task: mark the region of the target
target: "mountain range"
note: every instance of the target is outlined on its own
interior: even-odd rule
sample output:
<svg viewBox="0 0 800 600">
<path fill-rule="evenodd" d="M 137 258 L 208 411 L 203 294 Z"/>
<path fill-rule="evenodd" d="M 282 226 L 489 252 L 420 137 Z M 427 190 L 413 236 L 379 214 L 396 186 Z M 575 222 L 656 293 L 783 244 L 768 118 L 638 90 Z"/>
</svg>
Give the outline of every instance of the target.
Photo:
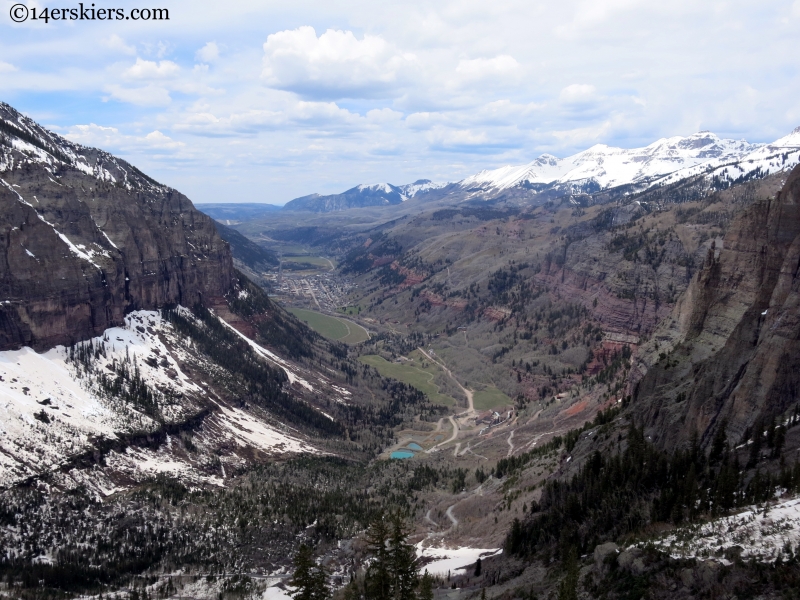
<svg viewBox="0 0 800 600">
<path fill-rule="evenodd" d="M 416 196 L 446 187 L 449 184 L 438 184 L 426 179 L 422 179 L 410 184 L 398 186 L 386 183 L 381 183 L 369 185 L 359 185 L 339 194 L 325 195 L 313 194 L 294 199 L 286 203 L 282 209 L 286 210 L 321 212 L 330 212 L 360 207 L 375 206 L 396 205 Z"/>
<path fill-rule="evenodd" d="M 767 146 L 722 140 L 706 132 L 629 151 L 599 146 L 565 159 L 544 156 L 524 166 L 487 171 L 458 183 L 358 186 L 341 195 L 306 197 L 304 214 L 249 206 L 211 206 L 216 222 L 181 194 L 104 151 L 73 144 L 0 103 L 0 516 L 0 596 L 22 600 L 76 597 L 147 599 L 290 600 L 292 561 L 303 545 L 314 550 L 316 598 L 387 600 L 375 556 L 396 556 L 412 600 L 576 598 L 788 598 L 800 590 L 800 176 L 797 131 Z M 275 273 L 278 252 L 303 261 Z M 354 220 L 347 208 L 379 207 Z M 366 332 L 347 345 L 356 323 Z"/>
<path fill-rule="evenodd" d="M 343 356 L 322 373 L 308 363 L 310 356 L 328 360 L 341 349 L 326 342 L 269 300 L 266 293 L 233 266 L 260 272 L 277 263 L 275 255 L 195 209 L 188 197 L 144 175 L 136 167 L 101 150 L 80 146 L 52 133 L 4 103 L 0 106 L 0 359 L 0 489 L 51 471 L 62 473 L 59 485 L 74 485 L 84 461 L 100 460 L 107 469 L 89 485 L 97 493 L 156 474 L 166 459 L 190 481 L 209 481 L 215 477 L 202 465 L 216 452 L 215 461 L 250 462 L 264 456 L 315 450 L 329 435 L 341 435 L 338 413 L 353 405 L 342 366 L 350 370 Z M 177 434 L 194 438 L 192 451 L 159 448 L 163 441 Z M 342 402 L 320 412 L 333 398 Z"/>
<path fill-rule="evenodd" d="M 664 138 L 642 148 L 626 149 L 599 144 L 563 159 L 545 153 L 529 163 L 481 171 L 458 182 L 436 183 L 424 179 L 400 187 L 386 183 L 356 186 L 340 194 L 325 195 L 313 194 L 289 201 L 282 209 L 296 211 L 329 212 L 361 207 L 397 205 L 411 198 L 437 198 L 460 202 L 476 199 L 489 200 L 513 193 L 531 199 L 537 196 L 548 198 L 545 192 L 568 193 L 587 193 L 627 186 L 628 192 L 648 189 L 702 174 L 709 184 L 725 185 L 790 169 L 800 161 L 800 127 L 769 144 L 754 143 L 720 138 L 707 130 L 685 137 Z"/>
</svg>

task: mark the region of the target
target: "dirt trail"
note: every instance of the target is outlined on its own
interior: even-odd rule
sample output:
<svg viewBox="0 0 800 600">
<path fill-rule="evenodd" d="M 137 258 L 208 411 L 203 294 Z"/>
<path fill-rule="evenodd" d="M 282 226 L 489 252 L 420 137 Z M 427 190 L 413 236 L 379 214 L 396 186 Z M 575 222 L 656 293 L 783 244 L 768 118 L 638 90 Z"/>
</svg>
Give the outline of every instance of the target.
<svg viewBox="0 0 800 600">
<path fill-rule="evenodd" d="M 439 524 L 432 520 L 430 516 L 431 512 L 431 509 L 429 509 L 426 514 L 424 518 L 424 520 L 435 527 L 439 528 Z"/>
<path fill-rule="evenodd" d="M 452 514 L 452 510 L 455 506 L 455 504 L 447 508 L 446 515 L 448 517 L 452 524 L 453 528 L 457 526 L 458 526 L 459 522 L 457 518 Z"/>
<path fill-rule="evenodd" d="M 430 360 L 440 366 L 445 372 L 464 393 L 468 402 L 468 413 L 473 414 L 475 411 L 474 406 L 473 391 L 468 389 L 461 385 L 459 381 L 454 376 L 450 370 L 441 362 L 437 360 L 427 353 L 423 348 L 419 347 L 418 350 Z"/>
<path fill-rule="evenodd" d="M 455 440 L 459 434 L 459 430 L 458 425 L 453 416 L 448 416 L 449 421 L 450 421 L 453 428 L 452 435 L 447 439 L 437 444 L 426 451 L 426 453 L 431 453 L 436 451 L 439 447 L 444 445 Z M 440 419 L 437 427 L 436 431 L 440 430 L 442 419 Z"/>
<path fill-rule="evenodd" d="M 507 442 L 509 446 L 509 450 L 507 454 L 507 457 L 509 457 L 513 454 L 514 450 L 514 445 L 513 441 L 514 431 L 516 430 L 511 430 L 511 431 L 507 440 Z"/>
</svg>

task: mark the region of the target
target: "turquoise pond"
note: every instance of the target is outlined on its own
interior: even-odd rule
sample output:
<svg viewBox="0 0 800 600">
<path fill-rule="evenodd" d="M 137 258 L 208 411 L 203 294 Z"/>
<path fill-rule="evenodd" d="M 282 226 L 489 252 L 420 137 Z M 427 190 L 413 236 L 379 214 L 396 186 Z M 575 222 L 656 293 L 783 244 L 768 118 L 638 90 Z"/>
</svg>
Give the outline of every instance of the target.
<svg viewBox="0 0 800 600">
<path fill-rule="evenodd" d="M 422 450 L 422 448 L 419 444 L 415 443 L 411 442 L 413 443 L 409 443 L 407 446 L 409 449 L 417 451 Z"/>
<path fill-rule="evenodd" d="M 405 450 L 398 450 L 400 451 L 395 451 L 391 453 L 390 458 L 393 459 L 404 459 L 411 458 L 415 455 L 413 452 Z"/>
</svg>

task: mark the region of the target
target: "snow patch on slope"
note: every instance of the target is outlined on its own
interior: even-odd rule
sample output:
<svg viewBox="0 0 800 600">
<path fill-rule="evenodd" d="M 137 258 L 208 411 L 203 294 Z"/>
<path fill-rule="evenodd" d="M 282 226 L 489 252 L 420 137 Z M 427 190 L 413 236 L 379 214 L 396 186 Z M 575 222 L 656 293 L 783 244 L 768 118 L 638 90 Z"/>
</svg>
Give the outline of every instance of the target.
<svg viewBox="0 0 800 600">
<path fill-rule="evenodd" d="M 419 194 L 434 190 L 443 188 L 451 184 L 449 183 L 437 183 L 426 179 L 422 179 L 414 182 L 414 183 L 398 186 L 398 188 L 406 198 L 411 198 Z"/>
<path fill-rule="evenodd" d="M 315 390 L 307 381 L 301 378 L 290 368 L 290 364 L 273 353 L 259 345 L 222 319 L 218 317 L 221 323 L 235 333 L 248 344 L 258 354 L 269 361 L 277 365 L 284 370 L 291 384 L 298 383 L 310 391 Z"/>
<path fill-rule="evenodd" d="M 178 422 L 194 414 L 203 406 L 214 407 L 202 425 L 210 443 L 223 442 L 240 447 L 251 447 L 267 453 L 318 452 L 314 447 L 238 408 L 227 406 L 213 398 L 181 369 L 181 363 L 194 361 L 190 349 L 158 311 L 136 311 L 126 316 L 123 326 L 107 329 L 104 334 L 70 348 L 60 346 L 40 354 L 29 348 L 0 352 L 0 485 L 7 485 L 49 470 L 55 470 L 71 458 L 90 450 L 98 439 L 118 439 L 123 434 L 155 431 L 160 424 L 136 407 L 103 391 L 98 382 L 98 374 L 114 375 L 123 364 L 131 371 L 135 370 L 142 382 L 160 398 L 159 411 L 164 422 Z M 166 472 L 179 474 L 189 481 L 216 483 L 215 476 L 201 475 L 193 461 L 163 449 L 129 448 L 122 452 L 111 451 L 106 463 L 136 477 Z M 310 385 L 289 369 L 288 363 L 253 342 L 254 350 L 285 369 L 290 379 L 312 390 Z M 91 366 L 88 370 L 73 357 L 80 348 L 93 350 Z M 116 487 L 110 481 L 91 485 L 102 493 L 112 493 Z M 180 314 L 192 316 L 187 309 L 178 306 Z"/>
<path fill-rule="evenodd" d="M 699 526 L 681 527 L 669 535 L 653 542 L 676 558 L 696 558 L 700 559 L 722 555 L 726 549 L 740 548 L 742 558 L 753 558 L 761 562 L 774 562 L 786 548 L 796 553 L 800 548 L 800 498 L 795 498 L 778 503 L 765 510 L 754 507 L 735 515 L 721 518 Z"/>
<path fill-rule="evenodd" d="M 467 547 L 449 548 L 423 547 L 424 540 L 416 545 L 417 557 L 425 563 L 419 571 L 426 571 L 432 575 L 458 575 L 467 573 L 465 567 L 476 562 L 478 558 L 485 558 L 502 554 L 502 549 L 483 549 Z"/>
<path fill-rule="evenodd" d="M 661 139 L 643 148 L 625 149 L 599 144 L 579 153 L 562 159 L 546 154 L 525 165 L 507 166 L 492 170 L 484 170 L 460 182 L 460 187 L 502 190 L 521 185 L 581 184 L 591 182 L 603 189 L 633 183 L 642 183 L 648 186 L 658 183 L 670 183 L 686 177 L 712 171 L 737 162 L 741 166 L 731 180 L 759 166 L 768 173 L 788 169 L 797 164 L 800 145 L 800 127 L 791 133 L 769 144 L 752 144 L 742 140 L 721 139 L 709 132 L 702 132 L 686 137 L 679 136 Z M 781 157 L 787 152 L 792 155 L 787 158 Z"/>
</svg>

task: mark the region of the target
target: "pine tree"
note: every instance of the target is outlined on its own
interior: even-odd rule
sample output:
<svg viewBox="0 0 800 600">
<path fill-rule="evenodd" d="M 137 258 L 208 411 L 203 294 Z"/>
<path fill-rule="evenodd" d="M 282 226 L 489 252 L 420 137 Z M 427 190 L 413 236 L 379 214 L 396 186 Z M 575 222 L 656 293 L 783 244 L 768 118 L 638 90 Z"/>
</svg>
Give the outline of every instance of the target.
<svg viewBox="0 0 800 600">
<path fill-rule="evenodd" d="M 406 540 L 409 533 L 405 521 L 399 512 L 394 512 L 391 518 L 390 555 L 390 570 L 392 581 L 391 597 L 395 600 L 414 600 L 415 596 L 414 592 L 418 584 L 417 565 L 415 550 Z"/>
<path fill-rule="evenodd" d="M 321 565 L 312 573 L 312 587 L 311 600 L 328 600 L 331 594 L 328 584 L 328 574 L 323 566 Z"/>
<path fill-rule="evenodd" d="M 369 526 L 366 536 L 370 551 L 374 559 L 367 569 L 365 576 L 365 595 L 368 600 L 390 600 L 391 578 L 389 570 L 389 561 L 387 545 L 389 537 L 389 531 L 383 514 L 378 514 Z"/>
<path fill-rule="evenodd" d="M 296 589 L 292 594 L 293 600 L 327 600 L 331 594 L 327 584 L 327 574 L 324 568 L 315 565 L 311 548 L 302 543 L 294 560 L 295 570 L 289 584 Z"/>
<path fill-rule="evenodd" d="M 566 561 L 565 569 L 566 573 L 559 586 L 558 596 L 558 600 L 577 600 L 578 570 L 576 552 L 574 547 L 570 552 Z"/>
<path fill-rule="evenodd" d="M 360 595 L 357 582 L 352 579 L 344 589 L 342 597 L 342 600 L 359 600 Z"/>
<path fill-rule="evenodd" d="M 418 600 L 433 600 L 434 596 L 433 587 L 433 579 L 431 575 L 426 570 L 420 581 L 418 596 Z"/>
</svg>

